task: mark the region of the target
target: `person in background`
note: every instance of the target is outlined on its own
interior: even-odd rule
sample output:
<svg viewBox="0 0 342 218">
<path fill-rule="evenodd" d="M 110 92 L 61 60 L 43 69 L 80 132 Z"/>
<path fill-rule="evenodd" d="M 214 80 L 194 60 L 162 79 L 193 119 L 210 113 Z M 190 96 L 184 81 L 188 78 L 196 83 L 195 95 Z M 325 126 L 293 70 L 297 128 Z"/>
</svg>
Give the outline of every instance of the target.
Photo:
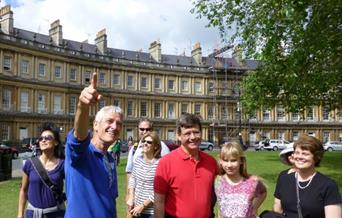
<svg viewBox="0 0 342 218">
<path fill-rule="evenodd" d="M 142 138 L 144 134 L 149 133 L 154 130 L 153 129 L 153 123 L 147 118 L 141 118 L 138 124 L 139 142 L 134 144 L 133 149 L 130 150 L 128 154 L 127 160 L 126 171 L 126 184 L 127 190 L 126 195 L 126 199 L 127 201 L 128 191 L 128 183 L 133 169 L 134 163 L 137 158 L 138 157 L 142 156 L 143 146 L 141 142 L 141 138 Z M 170 152 L 169 148 L 161 141 L 161 156 L 163 156 Z"/>
<path fill-rule="evenodd" d="M 199 117 L 193 114 L 182 114 L 177 123 L 177 129 L 178 139 L 181 145 L 170 153 L 161 158 L 157 167 L 154 183 L 154 214 L 155 218 L 173 217 L 190 218 L 207 218 L 213 216 L 213 207 L 215 203 L 214 191 L 213 187 L 215 177 L 218 173 L 218 169 L 216 161 L 213 157 L 199 150 L 199 146 L 202 139 L 202 126 Z"/>
<path fill-rule="evenodd" d="M 34 143 L 30 143 L 30 148 L 32 152 L 32 157 L 34 157 L 38 156 L 38 148 L 36 147 L 39 147 L 39 140 L 37 139 Z"/>
<path fill-rule="evenodd" d="M 116 165 L 118 166 L 120 162 L 120 157 L 122 142 L 120 139 L 117 139 L 108 149 L 108 151 L 112 156 L 115 160 L 116 161 Z"/>
<path fill-rule="evenodd" d="M 96 113 L 93 123 L 93 135 L 88 131 L 89 125 L 89 111 L 91 106 L 96 104 L 101 97 L 96 88 L 97 80 L 97 74 L 93 72 L 91 83 L 88 87 L 84 88 L 79 97 L 74 123 L 74 128 L 68 133 L 65 151 L 66 155 L 65 164 L 66 183 L 67 207 L 65 217 L 70 218 L 80 217 L 83 218 L 92 218 L 96 217 L 107 218 L 117 218 L 116 207 L 116 199 L 118 195 L 117 176 L 115 164 L 115 160 L 107 151 L 108 147 L 112 144 L 119 138 L 123 123 L 123 112 L 119 107 L 113 106 L 106 106 Z"/>
<path fill-rule="evenodd" d="M 65 207 L 64 202 L 60 202 L 56 197 L 51 189 L 41 179 L 34 166 L 31 159 L 30 159 L 25 162 L 23 168 L 22 181 L 19 195 L 18 214 L 17 218 L 23 218 L 24 216 L 26 203 L 28 203 L 26 210 L 26 218 L 39 218 L 43 217 L 50 218 L 60 218 L 64 217 L 65 211 Z M 54 123 L 43 123 L 38 141 L 42 154 L 38 157 L 37 157 L 47 172 L 47 174 L 51 181 L 57 188 L 60 193 L 62 194 L 65 175 L 64 174 L 64 160 L 60 158 L 60 150 L 61 144 L 59 130 Z"/>
<path fill-rule="evenodd" d="M 267 193 L 266 188 L 262 181 L 258 177 L 247 173 L 247 161 L 241 146 L 238 142 L 232 141 L 223 145 L 220 152 L 218 161 L 219 165 L 219 175 L 215 181 L 215 191 L 219 208 L 220 217 L 238 217 L 251 218 L 258 217 L 258 209 L 266 198 Z"/>
<path fill-rule="evenodd" d="M 273 209 L 276 212 L 282 214 L 287 217 L 311 217 L 342 218 L 342 208 L 341 210 L 342 200 L 337 184 L 333 180 L 319 172 L 315 171 L 323 158 L 324 151 L 322 143 L 314 137 L 306 135 L 302 135 L 294 144 L 294 153 L 293 155 L 296 171 L 278 178 L 274 195 L 275 197 Z M 299 208 L 297 208 L 298 199 L 299 197 Z"/>
<path fill-rule="evenodd" d="M 143 147 L 143 156 L 138 157 L 134 165 L 132 174 L 130 178 L 129 185 L 129 193 L 127 203 L 129 212 L 136 217 L 145 218 L 153 218 L 153 212 L 154 193 L 153 189 L 154 179 L 156 168 L 160 159 L 161 145 L 159 138 L 156 132 L 152 132 L 150 133 L 146 133 L 141 140 Z"/>
<path fill-rule="evenodd" d="M 133 137 L 131 136 L 129 136 L 127 140 L 128 146 L 128 152 L 133 148 L 134 144 Z"/>
<path fill-rule="evenodd" d="M 286 165 L 290 166 L 292 167 L 286 170 L 281 172 L 279 175 L 280 176 L 285 173 L 285 174 L 289 174 L 290 173 L 295 172 L 294 158 L 293 155 L 294 148 L 292 147 L 288 148 L 287 148 L 281 151 L 279 155 L 280 159 L 281 162 Z"/>
</svg>

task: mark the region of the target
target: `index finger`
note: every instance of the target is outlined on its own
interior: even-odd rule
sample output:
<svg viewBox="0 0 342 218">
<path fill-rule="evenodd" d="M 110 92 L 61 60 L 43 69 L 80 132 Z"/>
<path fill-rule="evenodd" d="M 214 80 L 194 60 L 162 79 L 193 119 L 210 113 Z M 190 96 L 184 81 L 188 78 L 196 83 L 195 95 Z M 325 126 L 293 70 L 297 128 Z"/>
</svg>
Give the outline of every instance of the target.
<svg viewBox="0 0 342 218">
<path fill-rule="evenodd" d="M 97 87 L 97 74 L 95 71 L 92 75 L 91 83 L 90 86 L 94 89 L 98 88 Z"/>
</svg>

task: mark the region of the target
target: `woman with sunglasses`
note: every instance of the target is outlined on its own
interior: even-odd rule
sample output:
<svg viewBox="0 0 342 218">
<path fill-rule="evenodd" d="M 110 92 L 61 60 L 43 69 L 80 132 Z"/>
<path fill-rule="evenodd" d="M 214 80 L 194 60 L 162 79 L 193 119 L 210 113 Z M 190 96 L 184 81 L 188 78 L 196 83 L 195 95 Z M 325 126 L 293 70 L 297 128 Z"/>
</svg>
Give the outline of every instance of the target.
<svg viewBox="0 0 342 218">
<path fill-rule="evenodd" d="M 60 218 L 64 217 L 65 210 L 64 203 L 60 202 L 58 203 L 53 192 L 40 177 L 36 170 L 36 168 L 33 164 L 32 159 L 26 161 L 23 167 L 22 182 L 19 195 L 18 218 L 23 218 L 24 216 L 26 202 L 28 202 L 26 210 L 26 217 L 29 218 L 33 217 L 36 218 L 44 217 L 49 218 Z M 64 160 L 60 158 L 61 141 L 60 138 L 59 130 L 55 124 L 51 123 L 43 123 L 38 141 L 41 152 L 41 155 L 37 157 L 46 171 L 48 176 L 53 184 L 61 194 L 63 189 L 64 171 Z"/>
<path fill-rule="evenodd" d="M 153 211 L 154 193 L 153 189 L 155 172 L 159 160 L 161 156 L 161 143 L 157 133 L 155 132 L 148 132 L 142 137 L 143 155 L 139 157 L 135 160 L 133 168 L 132 175 L 129 180 L 128 193 L 127 203 L 128 207 L 128 212 L 132 214 L 134 217 L 145 218 L 153 218 Z"/>
</svg>

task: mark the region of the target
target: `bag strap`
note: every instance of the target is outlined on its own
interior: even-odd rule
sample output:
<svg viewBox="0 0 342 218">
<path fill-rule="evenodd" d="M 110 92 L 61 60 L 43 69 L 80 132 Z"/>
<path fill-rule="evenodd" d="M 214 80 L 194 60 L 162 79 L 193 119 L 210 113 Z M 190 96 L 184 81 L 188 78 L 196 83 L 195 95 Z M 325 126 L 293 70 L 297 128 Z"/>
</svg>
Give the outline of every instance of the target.
<svg viewBox="0 0 342 218">
<path fill-rule="evenodd" d="M 298 178 L 298 174 L 296 171 L 295 175 L 296 181 L 296 190 L 297 202 L 297 206 L 298 216 L 299 218 L 303 218 L 303 217 L 300 204 L 299 191 L 299 186 L 298 188 L 299 184 Z"/>
<path fill-rule="evenodd" d="M 60 203 L 64 201 L 65 200 L 65 196 L 51 180 L 41 162 L 37 156 L 30 158 L 31 161 L 35 170 L 44 184 L 53 192 L 53 194 L 58 202 Z"/>
</svg>

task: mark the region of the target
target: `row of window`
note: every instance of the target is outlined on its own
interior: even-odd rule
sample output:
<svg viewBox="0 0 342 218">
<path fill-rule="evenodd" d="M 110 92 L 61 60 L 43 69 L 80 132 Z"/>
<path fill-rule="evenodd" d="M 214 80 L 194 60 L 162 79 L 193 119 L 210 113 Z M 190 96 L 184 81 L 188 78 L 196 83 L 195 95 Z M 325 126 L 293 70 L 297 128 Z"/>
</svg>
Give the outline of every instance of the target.
<svg viewBox="0 0 342 218">
<path fill-rule="evenodd" d="M 35 112 L 45 114 L 49 113 L 58 114 L 75 114 L 76 111 L 77 97 L 76 95 L 72 95 L 68 96 L 68 110 L 66 113 L 63 109 L 64 102 L 62 94 L 53 94 L 52 108 L 49 110 L 48 94 L 44 93 L 37 92 L 36 107 L 35 111 L 32 110 L 31 105 L 29 101 L 30 95 L 29 91 L 20 91 L 20 97 L 19 112 Z M 128 100 L 126 106 L 126 116 L 130 117 L 135 116 L 140 116 L 142 117 L 151 116 L 152 114 L 149 114 L 149 109 L 150 105 L 148 101 L 143 101 L 141 100 L 139 106 L 134 100 Z M 15 111 L 16 108 L 12 101 L 13 97 L 13 90 L 5 88 L 2 91 L 2 111 Z M 162 118 L 164 113 L 163 108 L 164 104 L 161 102 L 153 102 L 153 117 L 158 118 Z M 175 119 L 176 117 L 176 103 L 168 102 L 167 105 L 167 113 L 166 118 Z M 190 112 L 190 104 L 186 103 L 182 103 L 180 107 L 181 114 L 182 113 Z M 202 109 L 202 103 L 195 103 L 193 112 L 196 114 L 201 115 Z M 113 105 L 122 107 L 123 106 L 121 101 L 117 99 L 113 100 Z M 107 105 L 106 99 L 102 99 L 99 103 L 99 109 Z M 139 114 L 135 114 L 136 108 L 138 105 Z"/>
<path fill-rule="evenodd" d="M 214 81 L 208 81 L 208 93 L 215 93 L 225 95 L 237 95 L 239 87 L 238 84 L 232 85 L 233 81 L 219 81 L 220 86 L 215 86 Z M 153 87 L 153 90 L 158 91 L 162 91 L 163 87 L 163 82 L 164 80 L 162 76 L 156 76 L 152 78 L 146 75 L 147 76 L 142 75 L 140 78 L 139 85 L 140 89 L 145 90 L 149 89 L 149 87 Z M 122 74 L 119 72 L 114 72 L 112 76 L 112 85 L 115 87 L 122 87 L 122 84 L 126 84 L 127 89 L 135 89 L 136 85 L 138 85 L 135 80 L 136 80 L 136 75 L 132 74 L 127 74 L 125 78 L 122 78 Z M 203 94 L 205 90 L 203 90 L 203 85 L 202 81 L 195 81 L 191 85 L 189 79 L 180 79 L 180 92 L 184 93 L 188 93 Z M 20 74 L 25 75 L 30 75 L 30 61 L 23 59 L 20 63 Z M 78 82 L 78 67 L 72 65 L 69 70 L 68 78 L 70 82 Z M 178 85 L 176 79 L 172 78 L 168 78 L 166 82 L 166 90 L 173 93 L 177 91 L 176 88 Z M 6 71 L 12 71 L 12 56 L 5 55 L 3 59 L 3 69 Z M 64 78 L 63 73 L 63 67 L 58 65 L 54 67 L 53 73 L 54 79 L 60 80 Z M 38 77 L 46 77 L 48 73 L 46 68 L 48 68 L 46 63 L 38 63 Z M 98 83 L 106 87 L 108 78 L 107 77 L 107 73 L 103 72 L 99 72 L 98 77 Z M 91 71 L 85 71 L 83 75 L 83 84 L 88 84 L 90 81 L 92 73 Z M 154 84 L 150 84 L 150 78 L 152 83 Z M 193 86 L 193 92 L 191 89 Z"/>
<path fill-rule="evenodd" d="M 139 102 L 132 100 L 127 100 L 126 105 L 123 105 L 120 99 L 113 100 L 113 105 L 124 107 L 127 117 L 147 117 L 176 119 L 176 108 L 179 107 L 180 113 L 192 112 L 198 115 L 202 115 L 204 112 L 204 108 L 203 103 L 194 103 L 191 107 L 189 103 L 182 103 L 168 102 L 165 104 L 162 102 L 153 102 L 151 105 L 149 101 L 140 100 Z M 29 91 L 20 91 L 20 97 L 19 112 L 34 112 L 45 114 L 49 113 L 58 114 L 75 114 L 76 110 L 77 99 L 77 95 L 69 95 L 67 105 L 68 110 L 64 111 L 64 102 L 62 94 L 53 94 L 52 108 L 49 110 L 48 94 L 41 92 L 37 92 L 36 107 L 35 111 L 30 106 L 29 98 L 30 94 Z M 240 114 L 236 108 L 225 105 L 219 105 L 219 116 L 215 116 L 215 106 L 212 104 L 208 104 L 207 119 L 238 120 L 240 119 Z M 13 94 L 12 89 L 3 88 L 2 93 L 2 110 L 7 111 L 15 111 L 15 106 L 12 101 Z M 264 110 L 262 116 L 262 121 L 271 121 L 271 110 Z M 309 108 L 306 113 L 306 120 L 310 121 L 315 120 L 313 116 L 313 108 Z M 326 111 L 326 107 L 323 107 L 322 120 L 329 118 L 330 111 Z M 277 113 L 277 121 L 285 121 L 285 112 Z M 300 117 L 298 113 L 292 113 L 291 115 L 292 121 L 299 121 Z M 99 108 L 101 108 L 108 104 L 108 99 L 102 99 L 99 103 Z M 342 113 L 337 113 L 337 120 L 342 121 Z M 256 117 L 252 117 L 251 121 L 256 120 Z M 166 104 L 166 111 L 163 110 Z M 327 112 L 329 116 L 325 116 Z M 165 112 L 167 115 L 163 116 Z"/>
<path fill-rule="evenodd" d="M 321 113 L 322 115 L 320 119 L 318 115 L 317 114 L 318 112 L 316 107 L 308 107 L 305 112 L 305 120 L 310 121 L 319 121 L 317 120 L 328 121 L 337 120 L 342 121 L 342 115 L 341 111 L 336 112 L 334 118 L 334 113 L 330 110 L 328 106 L 323 106 L 322 109 Z M 278 106 L 276 109 L 276 120 L 279 121 L 286 121 L 286 113 L 284 108 Z M 263 110 L 262 115 L 262 120 L 265 121 L 271 121 L 271 111 L 269 110 Z M 294 112 L 290 114 L 293 121 L 300 121 L 301 119 L 301 114 L 298 112 Z M 256 113 L 252 119 L 252 120 L 256 120 Z"/>
</svg>

